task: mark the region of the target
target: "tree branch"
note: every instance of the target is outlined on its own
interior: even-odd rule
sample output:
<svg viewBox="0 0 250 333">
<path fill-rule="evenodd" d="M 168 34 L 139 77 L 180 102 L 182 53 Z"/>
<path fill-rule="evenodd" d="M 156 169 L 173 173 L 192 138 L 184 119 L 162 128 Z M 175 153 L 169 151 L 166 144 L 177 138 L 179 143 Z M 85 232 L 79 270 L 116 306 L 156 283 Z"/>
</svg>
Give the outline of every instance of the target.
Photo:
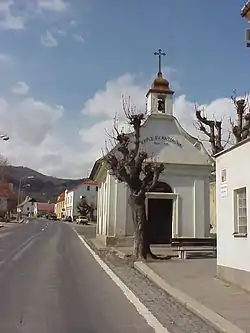
<svg viewBox="0 0 250 333">
<path fill-rule="evenodd" d="M 206 116 L 201 114 L 205 110 L 199 110 L 197 106 L 195 106 L 196 117 L 198 121 L 200 131 L 204 133 L 209 139 L 210 145 L 211 143 L 212 153 L 213 155 L 223 150 L 224 148 L 222 144 L 222 121 L 214 120 L 209 120 Z"/>
</svg>

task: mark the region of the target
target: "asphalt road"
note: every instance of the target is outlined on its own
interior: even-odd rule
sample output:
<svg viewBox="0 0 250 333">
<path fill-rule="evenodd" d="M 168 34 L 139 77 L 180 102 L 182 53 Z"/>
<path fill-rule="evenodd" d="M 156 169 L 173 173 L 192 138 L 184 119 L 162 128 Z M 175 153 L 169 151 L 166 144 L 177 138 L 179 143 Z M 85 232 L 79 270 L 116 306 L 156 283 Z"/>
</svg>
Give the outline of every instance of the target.
<svg viewBox="0 0 250 333">
<path fill-rule="evenodd" d="M 52 221 L 40 220 L 9 228 L 0 232 L 0 333 L 7 333 L 105 333 L 153 333 L 152 328 L 148 326 L 145 320 L 139 315 L 134 307 L 125 297 L 121 291 L 106 274 L 82 244 L 70 225 Z"/>
</svg>

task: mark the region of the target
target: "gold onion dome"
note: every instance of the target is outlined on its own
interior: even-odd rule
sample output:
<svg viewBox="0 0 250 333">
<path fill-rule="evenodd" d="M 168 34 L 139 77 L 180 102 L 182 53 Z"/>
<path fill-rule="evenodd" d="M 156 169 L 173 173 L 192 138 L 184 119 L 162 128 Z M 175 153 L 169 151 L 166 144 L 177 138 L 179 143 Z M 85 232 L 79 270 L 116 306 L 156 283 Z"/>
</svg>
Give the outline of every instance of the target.
<svg viewBox="0 0 250 333">
<path fill-rule="evenodd" d="M 158 72 L 157 76 L 154 80 L 152 86 L 153 89 L 158 89 L 169 90 L 169 81 L 164 78 L 163 77 L 161 72 Z"/>
</svg>

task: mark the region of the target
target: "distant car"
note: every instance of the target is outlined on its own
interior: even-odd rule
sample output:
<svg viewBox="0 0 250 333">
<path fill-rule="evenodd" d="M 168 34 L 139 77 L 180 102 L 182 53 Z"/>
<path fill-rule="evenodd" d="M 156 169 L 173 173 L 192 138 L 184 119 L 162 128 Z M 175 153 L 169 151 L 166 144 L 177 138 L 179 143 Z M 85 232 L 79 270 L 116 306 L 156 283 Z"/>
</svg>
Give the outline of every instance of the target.
<svg viewBox="0 0 250 333">
<path fill-rule="evenodd" d="M 49 220 L 57 220 L 57 218 L 56 214 L 50 214 L 48 217 Z"/>
<path fill-rule="evenodd" d="M 68 222 L 72 222 L 72 218 L 73 217 L 69 216 L 65 218 L 65 221 Z"/>
<path fill-rule="evenodd" d="M 77 216 L 76 223 L 79 224 L 88 224 L 88 217 L 84 216 L 79 216 L 78 218 Z"/>
</svg>

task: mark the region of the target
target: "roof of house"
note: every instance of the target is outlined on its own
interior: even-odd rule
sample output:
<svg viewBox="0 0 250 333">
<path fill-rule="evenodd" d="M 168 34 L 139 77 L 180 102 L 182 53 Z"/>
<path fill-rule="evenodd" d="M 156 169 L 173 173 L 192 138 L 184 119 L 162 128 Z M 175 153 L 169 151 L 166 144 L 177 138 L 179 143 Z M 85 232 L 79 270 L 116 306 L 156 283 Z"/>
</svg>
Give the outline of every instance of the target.
<svg viewBox="0 0 250 333">
<path fill-rule="evenodd" d="M 33 202 L 37 202 L 37 200 L 31 197 L 26 197 L 23 202 L 22 202 L 17 206 L 19 207 L 23 206 L 27 203 L 31 202 L 35 203 Z"/>
<path fill-rule="evenodd" d="M 2 183 L 1 181 L 0 186 L 0 197 L 4 197 L 10 199 L 14 198 L 15 196 L 15 194 L 11 188 L 9 183 Z"/>
<path fill-rule="evenodd" d="M 37 202 L 37 209 L 38 211 L 49 212 L 54 212 L 54 204 L 52 203 L 45 203 Z"/>
<path fill-rule="evenodd" d="M 57 202 L 56 200 L 57 203 L 61 202 L 65 200 L 65 192 L 62 192 L 57 198 Z"/>
<path fill-rule="evenodd" d="M 68 191 L 69 192 L 75 191 L 76 189 L 84 185 L 89 186 L 97 186 L 98 184 L 97 182 L 91 179 L 88 179 L 79 184 L 75 187 Z"/>
<path fill-rule="evenodd" d="M 97 160 L 95 162 L 93 166 L 89 177 L 91 178 L 89 179 L 94 179 L 97 172 L 97 171 L 101 165 L 104 160 L 104 158 L 102 157 Z"/>
<path fill-rule="evenodd" d="M 234 150 L 234 149 L 239 147 L 240 146 L 241 146 L 250 141 L 250 137 L 247 138 L 241 141 L 226 149 L 214 155 L 215 159 L 216 158 L 227 153 L 228 152 Z"/>
</svg>

